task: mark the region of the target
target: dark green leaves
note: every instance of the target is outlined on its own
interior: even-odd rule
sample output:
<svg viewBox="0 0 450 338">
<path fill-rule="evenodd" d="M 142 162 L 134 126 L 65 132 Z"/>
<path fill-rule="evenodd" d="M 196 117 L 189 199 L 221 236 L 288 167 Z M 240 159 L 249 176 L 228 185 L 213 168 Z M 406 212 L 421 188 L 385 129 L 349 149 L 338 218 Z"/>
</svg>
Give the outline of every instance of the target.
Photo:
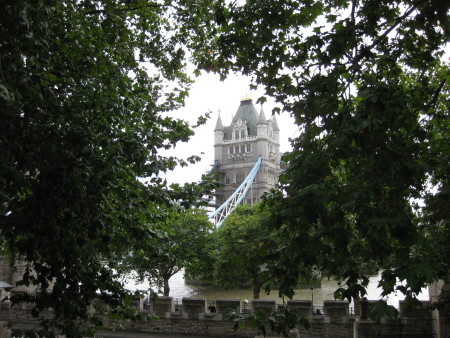
<svg viewBox="0 0 450 338">
<path fill-rule="evenodd" d="M 175 167 L 179 160 L 158 155 L 158 150 L 170 147 L 180 141 L 187 141 L 193 133 L 186 122 L 169 118 L 165 114 L 182 106 L 191 82 L 185 71 L 187 50 L 210 32 L 204 28 L 193 34 L 199 22 L 208 22 L 209 7 L 204 7 L 196 16 L 186 15 L 193 6 L 182 1 L 167 6 L 138 0 L 125 3 L 113 0 L 95 1 L 19 1 L 2 1 L 0 8 L 3 18 L 0 24 L 0 149 L 0 231 L 4 253 L 28 263 L 32 273 L 25 275 L 23 284 L 41 286 L 43 292 L 26 296 L 28 301 L 36 305 L 35 314 L 51 307 L 56 316 L 44 324 L 50 330 L 52 324 L 69 336 L 76 336 L 79 320 L 97 322 L 87 311 L 99 292 L 114 312 L 132 315 L 125 307 L 128 294 L 116 280 L 117 258 L 128 254 L 136 243 L 156 236 L 154 225 L 167 217 L 167 207 L 180 198 L 197 199 L 206 191 L 194 184 L 178 191 L 169 189 L 159 175 Z M 147 176 L 147 185 L 138 179 Z"/>
<path fill-rule="evenodd" d="M 385 1 L 314 1 L 293 5 L 289 0 L 272 4 L 264 2 L 230 6 L 226 38 L 227 44 L 217 46 L 219 66 L 252 75 L 255 83 L 266 87 L 266 94 L 274 96 L 286 112 L 293 114 L 303 134 L 292 141 L 293 151 L 285 156 L 288 168 L 279 179 L 282 193 L 274 192 L 267 202 L 271 212 L 271 223 L 285 234 L 286 244 L 280 252 L 278 273 L 282 278 L 282 291 L 288 293 L 301 269 L 289 265 L 293 260 L 341 278 L 348 285 L 338 292 L 340 297 L 363 294 L 368 267 L 388 269 L 381 282 L 386 294 L 393 291 L 397 278 L 405 282 L 401 289 L 408 296 L 419 292 L 421 287 L 448 275 L 447 245 L 437 237 L 447 238 L 447 209 L 442 204 L 448 194 L 448 118 L 449 102 L 448 64 L 441 54 L 448 40 L 448 7 L 431 2 Z M 412 202 L 419 199 L 427 204 L 421 208 Z"/>
</svg>

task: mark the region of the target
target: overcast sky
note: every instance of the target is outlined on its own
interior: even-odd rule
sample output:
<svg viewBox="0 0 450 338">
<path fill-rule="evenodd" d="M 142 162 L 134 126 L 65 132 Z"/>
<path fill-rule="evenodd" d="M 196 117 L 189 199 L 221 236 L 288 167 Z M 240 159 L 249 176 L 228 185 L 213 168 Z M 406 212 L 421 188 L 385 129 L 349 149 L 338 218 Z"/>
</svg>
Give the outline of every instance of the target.
<svg viewBox="0 0 450 338">
<path fill-rule="evenodd" d="M 186 159 L 189 155 L 198 155 L 202 157 L 202 161 L 186 168 L 180 168 L 167 174 L 166 178 L 171 183 L 198 182 L 203 174 L 209 170 L 214 160 L 214 130 L 220 110 L 220 116 L 225 127 L 229 125 L 243 98 L 250 97 L 253 101 L 258 112 L 262 109 L 260 104 L 256 104 L 256 100 L 263 94 L 263 90 L 253 91 L 249 89 L 250 80 L 244 76 L 231 75 L 223 82 L 219 80 L 219 76 L 212 74 L 206 74 L 197 78 L 193 86 L 184 108 L 176 112 L 172 116 L 186 120 L 194 124 L 199 116 L 208 111 L 212 112 L 211 117 L 206 124 L 199 127 L 195 130 L 195 134 L 188 143 L 180 143 L 169 154 Z M 288 139 L 298 135 L 298 128 L 289 114 L 284 113 L 276 116 L 280 131 L 280 149 L 282 153 L 291 149 Z M 263 106 L 266 118 L 270 117 L 276 105 L 269 99 Z"/>
</svg>

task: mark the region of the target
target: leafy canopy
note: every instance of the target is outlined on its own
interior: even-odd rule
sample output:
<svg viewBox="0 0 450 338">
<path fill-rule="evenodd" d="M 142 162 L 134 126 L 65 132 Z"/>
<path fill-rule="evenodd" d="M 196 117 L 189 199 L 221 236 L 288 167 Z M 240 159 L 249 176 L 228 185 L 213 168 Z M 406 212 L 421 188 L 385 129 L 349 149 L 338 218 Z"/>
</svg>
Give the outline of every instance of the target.
<svg viewBox="0 0 450 338">
<path fill-rule="evenodd" d="M 268 217 L 268 210 L 258 205 L 251 206 L 247 205 L 239 205 L 227 218 L 221 227 L 211 234 L 206 249 L 209 253 L 205 262 L 197 268 L 206 270 L 206 272 L 191 267 L 190 273 L 203 274 L 203 277 L 209 278 L 209 282 L 219 287 L 226 288 L 237 288 L 247 285 L 252 286 L 255 299 L 259 299 L 261 288 L 273 279 L 269 269 L 274 252 L 278 248 L 280 240 L 276 232 L 268 228 L 262 221 Z"/>
<path fill-rule="evenodd" d="M 164 157 L 158 154 L 159 149 L 167 149 L 180 141 L 187 141 L 194 132 L 186 122 L 167 117 L 166 113 L 182 106 L 191 81 L 185 72 L 188 49 L 208 38 L 209 31 L 202 26 L 207 20 L 209 2 L 172 1 L 165 3 L 137 0 L 129 1 L 107 0 L 58 1 L 46 0 L 7 0 L 1 2 L 0 48 L 0 235 L 3 254 L 28 263 L 22 284 L 42 286 L 42 292 L 18 298 L 35 304 L 34 315 L 50 307 L 54 312 L 54 319 L 41 321 L 44 329 L 53 325 L 69 336 L 81 335 L 77 321 L 90 319 L 99 324 L 87 311 L 97 293 L 117 312 L 126 303 L 127 295 L 114 275 L 117 262 L 112 258 L 129 253 L 135 242 L 156 236 L 151 225 L 167 216 L 166 209 L 176 200 L 197 200 L 210 184 L 169 187 L 158 175 L 186 162 L 172 157 Z M 140 181 L 141 177 L 147 177 L 147 183 Z"/>
<path fill-rule="evenodd" d="M 151 227 L 157 232 L 158 236 L 137 242 L 136 246 L 130 254 L 125 256 L 121 273 L 131 273 L 135 274 L 138 281 L 142 282 L 147 281 L 151 285 L 163 290 L 164 297 L 170 295 L 169 279 L 183 268 L 195 266 L 204 259 L 206 255 L 205 250 L 209 236 L 214 226 L 209 220 L 204 209 L 188 209 L 186 210 L 176 210 L 169 215 L 164 221 Z"/>
<path fill-rule="evenodd" d="M 450 38 L 449 4 L 440 1 L 378 0 L 358 1 L 262 1 L 232 2 L 215 17 L 219 25 L 218 36 L 199 65 L 226 76 L 229 71 L 240 71 L 252 77 L 255 85 L 261 85 L 295 118 L 302 135 L 292 140 L 293 151 L 284 156 L 289 168 L 280 176 L 280 192 L 274 192 L 267 201 L 272 217 L 272 224 L 282 231 L 289 243 L 282 249 L 277 273 L 282 280 L 281 291 L 290 296 L 296 279 L 304 268 L 315 266 L 343 280 L 345 287 L 337 291 L 340 297 L 362 296 L 368 280 L 363 263 L 370 262 L 385 270 L 381 283 L 385 295 L 397 289 L 409 296 L 414 296 L 426 285 L 447 276 L 450 239 L 448 229 L 449 165 L 449 66 L 444 53 Z M 404 286 L 397 285 L 397 280 L 404 281 Z"/>
</svg>

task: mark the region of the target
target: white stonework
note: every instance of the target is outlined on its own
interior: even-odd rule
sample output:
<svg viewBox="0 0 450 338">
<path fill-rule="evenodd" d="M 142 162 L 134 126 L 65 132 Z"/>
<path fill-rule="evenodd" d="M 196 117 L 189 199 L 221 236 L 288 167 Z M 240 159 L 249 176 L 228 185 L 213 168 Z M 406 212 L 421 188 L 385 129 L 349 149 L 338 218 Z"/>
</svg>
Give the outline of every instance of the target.
<svg viewBox="0 0 450 338">
<path fill-rule="evenodd" d="M 261 155 L 262 162 L 258 173 L 252 186 L 244 200 L 245 204 L 252 204 L 260 201 L 263 194 L 276 186 L 280 170 L 280 157 L 279 129 L 275 116 L 266 120 L 263 110 L 258 113 L 251 99 L 245 99 L 240 102 L 239 107 L 229 126 L 224 126 L 219 115 L 214 131 L 215 167 L 219 175 L 220 186 L 215 193 L 215 199 L 216 207 L 220 206 L 227 198 L 231 196 L 243 180 L 249 173 Z"/>
</svg>

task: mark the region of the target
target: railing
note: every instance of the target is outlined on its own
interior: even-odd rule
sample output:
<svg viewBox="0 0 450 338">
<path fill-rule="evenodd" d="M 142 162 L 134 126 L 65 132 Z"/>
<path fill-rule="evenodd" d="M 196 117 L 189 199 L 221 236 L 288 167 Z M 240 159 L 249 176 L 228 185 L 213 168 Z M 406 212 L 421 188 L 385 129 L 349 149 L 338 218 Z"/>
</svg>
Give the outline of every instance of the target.
<svg viewBox="0 0 450 338">
<path fill-rule="evenodd" d="M 173 298 L 173 310 L 176 312 L 181 312 L 182 310 L 182 299 L 178 298 Z"/>
<path fill-rule="evenodd" d="M 356 312 L 355 314 L 355 307 L 353 306 L 349 306 L 349 315 L 351 316 L 355 316 Z"/>
<path fill-rule="evenodd" d="M 257 136 L 246 136 L 248 137 L 238 139 L 224 140 L 226 139 L 222 140 L 223 145 L 224 144 L 233 143 L 240 143 L 248 141 L 255 140 L 257 139 Z"/>
<path fill-rule="evenodd" d="M 250 314 L 251 312 L 251 304 L 246 300 L 242 301 L 241 302 L 241 313 L 244 314 Z"/>
<path fill-rule="evenodd" d="M 211 301 L 207 300 L 207 312 L 210 313 L 216 313 L 217 309 L 216 308 L 216 303 L 215 301 Z"/>
<path fill-rule="evenodd" d="M 311 310 L 312 314 L 312 315 L 321 316 L 319 315 L 324 315 L 324 307 L 322 306 L 313 305 Z"/>
</svg>

